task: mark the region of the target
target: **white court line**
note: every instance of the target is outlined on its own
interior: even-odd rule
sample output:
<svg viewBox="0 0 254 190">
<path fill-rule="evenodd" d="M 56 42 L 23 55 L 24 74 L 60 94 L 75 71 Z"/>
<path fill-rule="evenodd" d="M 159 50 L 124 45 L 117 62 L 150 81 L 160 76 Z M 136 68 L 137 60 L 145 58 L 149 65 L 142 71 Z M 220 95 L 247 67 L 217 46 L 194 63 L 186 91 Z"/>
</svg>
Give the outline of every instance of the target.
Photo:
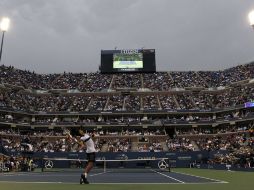
<svg viewBox="0 0 254 190">
<path fill-rule="evenodd" d="M 39 174 L 32 174 L 26 173 L 28 174 L 24 174 L 18 175 L 20 174 L 12 175 L 8 175 L 6 174 L 1 176 L 0 174 L 0 177 L 13 177 L 20 176 L 24 176 L 39 177 L 37 176 L 42 177 L 56 177 L 60 176 L 58 177 L 73 176 L 78 176 L 78 174 L 72 174 L 68 173 L 64 174 L 53 174 L 49 175 Z"/>
<path fill-rule="evenodd" d="M 64 174 L 53 174 L 49 175 L 39 174 L 32 174 L 26 173 L 28 174 L 20 174 L 22 175 L 18 174 L 9 174 L 11 175 L 5 174 L 1 176 L 5 177 L 9 177 L 22 176 L 29 176 L 34 177 L 32 176 L 38 177 L 36 176 L 45 177 L 49 177 L 47 176 L 54 177 L 58 177 L 73 176 L 77 176 L 81 174 L 72 174 L 68 173 Z M 89 176 L 95 176 L 107 173 L 110 173 L 108 172 L 100 172 L 102 173 L 89 174 Z"/>
<path fill-rule="evenodd" d="M 184 184 L 206 184 L 223 183 L 229 183 L 229 182 L 218 180 L 210 178 L 195 175 L 179 172 L 174 172 L 172 173 L 177 173 L 190 176 L 206 179 L 213 181 L 214 182 L 207 182 L 203 183 L 197 182 L 193 183 L 189 182 L 184 182 L 175 178 L 169 176 L 162 173 L 158 172 L 154 170 L 150 170 L 153 171 L 156 173 L 166 177 L 174 180 L 179 182 L 181 183 L 91 183 L 94 184 L 116 185 L 120 184 L 125 185 L 133 184 L 138 185 L 143 185 L 148 184 L 154 185 L 159 184 L 163 185 L 164 184 Z M 39 183 L 44 184 L 42 183 L 47 184 L 76 184 L 78 183 L 62 182 L 44 182 L 46 181 L 40 182 L 32 182 L 8 181 L 0 181 L 0 183 L 22 183 L 41 184 Z M 98 173 L 90 175 L 88 176 L 94 176 L 104 174 L 110 172 L 101 172 L 103 173 Z M 53 176 L 67 176 L 65 175 L 50 175 Z M 43 176 L 42 174 L 41 176 Z"/>
<path fill-rule="evenodd" d="M 198 185 L 209 184 L 220 183 L 218 182 L 199 183 L 188 183 L 190 182 L 184 183 L 136 183 L 130 182 L 132 183 L 90 183 L 89 186 L 92 185 L 190 185 L 188 184 L 193 185 L 193 184 Z M 8 183 L 25 184 L 78 184 L 80 183 L 70 182 L 34 182 L 33 180 L 33 182 L 11 181 L 0 181 L 0 185 L 2 183 Z"/>
<path fill-rule="evenodd" d="M 0 173 L 0 176 L 19 176 L 28 175 L 32 175 L 27 173 L 28 172 L 17 172 L 19 173 L 15 172 L 10 172 L 6 173 Z"/>
<path fill-rule="evenodd" d="M 172 179 L 181 183 L 185 183 L 185 182 L 177 179 L 169 176 L 167 175 L 154 170 L 150 170 L 153 171 L 156 173 L 166 177 Z"/>
<path fill-rule="evenodd" d="M 165 183 L 135 183 L 132 182 L 128 183 L 89 183 L 91 184 L 95 184 L 95 185 L 99 184 L 110 185 L 202 185 L 206 184 L 206 185 L 210 184 L 214 184 L 217 183 L 221 184 L 222 183 L 216 182 L 200 183 L 194 182 L 196 183 L 183 182 L 185 183 L 179 183 L 173 182 L 175 183 L 167 183 L 169 182 Z M 69 183 L 72 184 L 78 184 L 76 183 Z"/>
<path fill-rule="evenodd" d="M 181 172 L 177 172 L 173 171 L 173 173 L 176 173 L 190 176 L 195 177 L 201 178 L 209 180 L 214 181 L 217 183 L 228 183 L 230 182 L 215 179 L 205 177 L 201 176 L 199 176 L 191 174 Z"/>
<path fill-rule="evenodd" d="M 107 173 L 109 172 L 100 172 L 102 173 L 91 174 L 88 176 L 95 176 Z"/>
<path fill-rule="evenodd" d="M 24 184 L 22 183 L 27 184 L 61 184 L 64 182 L 48 182 L 44 181 L 40 182 L 31 182 L 17 181 L 0 181 L 0 183 L 20 183 Z"/>
</svg>

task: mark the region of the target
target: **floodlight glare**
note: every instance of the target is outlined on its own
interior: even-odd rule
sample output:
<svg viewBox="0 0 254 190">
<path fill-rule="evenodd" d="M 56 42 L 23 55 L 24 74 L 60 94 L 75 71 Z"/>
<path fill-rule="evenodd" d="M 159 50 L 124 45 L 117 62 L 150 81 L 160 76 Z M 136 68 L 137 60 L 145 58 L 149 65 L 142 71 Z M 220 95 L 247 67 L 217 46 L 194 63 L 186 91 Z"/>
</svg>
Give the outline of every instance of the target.
<svg viewBox="0 0 254 190">
<path fill-rule="evenodd" d="M 254 27 L 254 10 L 253 10 L 249 13 L 248 18 L 249 16 L 249 21 L 250 25 Z"/>
<path fill-rule="evenodd" d="M 10 19 L 6 17 L 2 18 L 0 25 L 0 29 L 5 32 L 6 31 L 7 31 L 9 27 Z"/>
<path fill-rule="evenodd" d="M 0 62 L 1 62 L 3 47 L 4 37 L 5 33 L 8 29 L 9 27 L 10 19 L 6 17 L 3 17 L 0 23 L 0 31 L 2 31 L 1 45 L 0 52 Z"/>
</svg>

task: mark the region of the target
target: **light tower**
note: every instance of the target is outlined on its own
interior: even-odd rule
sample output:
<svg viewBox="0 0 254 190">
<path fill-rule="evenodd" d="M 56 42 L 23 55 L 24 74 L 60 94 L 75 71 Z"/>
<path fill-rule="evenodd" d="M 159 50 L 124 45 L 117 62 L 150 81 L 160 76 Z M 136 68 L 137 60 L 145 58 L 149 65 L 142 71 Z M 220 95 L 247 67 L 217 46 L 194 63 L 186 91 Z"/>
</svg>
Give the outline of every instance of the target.
<svg viewBox="0 0 254 190">
<path fill-rule="evenodd" d="M 2 54 L 3 48 L 3 44 L 5 32 L 8 31 L 10 20 L 9 18 L 5 17 L 3 17 L 0 23 L 0 29 L 3 33 L 2 34 L 1 46 L 0 53 L 0 63 L 1 61 Z"/>
<path fill-rule="evenodd" d="M 254 10 L 250 11 L 252 12 L 249 12 L 248 16 L 250 25 L 253 27 L 254 30 Z"/>
</svg>

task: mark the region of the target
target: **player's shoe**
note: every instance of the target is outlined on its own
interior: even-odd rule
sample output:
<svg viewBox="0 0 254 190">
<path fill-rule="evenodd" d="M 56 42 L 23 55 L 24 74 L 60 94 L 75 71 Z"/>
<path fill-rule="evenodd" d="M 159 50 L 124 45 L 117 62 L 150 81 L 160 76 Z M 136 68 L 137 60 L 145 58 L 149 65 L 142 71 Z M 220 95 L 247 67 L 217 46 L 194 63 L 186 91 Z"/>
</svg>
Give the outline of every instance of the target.
<svg viewBox="0 0 254 190">
<path fill-rule="evenodd" d="M 84 182 L 82 176 L 80 179 L 80 184 L 83 184 Z"/>
<path fill-rule="evenodd" d="M 84 178 L 86 177 L 82 174 L 81 173 L 80 184 L 84 184 L 82 183 L 87 184 L 89 184 L 88 180 L 86 179 L 88 178 Z"/>
<path fill-rule="evenodd" d="M 84 181 L 84 184 L 89 184 L 88 180 L 85 178 L 86 179 L 82 181 Z"/>
</svg>

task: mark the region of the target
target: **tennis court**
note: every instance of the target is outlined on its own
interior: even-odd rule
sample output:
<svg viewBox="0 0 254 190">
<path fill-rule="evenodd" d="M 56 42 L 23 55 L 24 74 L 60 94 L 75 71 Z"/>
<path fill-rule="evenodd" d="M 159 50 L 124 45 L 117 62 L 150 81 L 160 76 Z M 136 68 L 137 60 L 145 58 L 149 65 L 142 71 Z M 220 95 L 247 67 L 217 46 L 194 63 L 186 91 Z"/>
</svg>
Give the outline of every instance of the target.
<svg viewBox="0 0 254 190">
<path fill-rule="evenodd" d="M 193 175 L 176 172 L 161 172 L 151 169 L 145 169 L 148 171 L 143 172 L 139 171 L 137 172 L 125 171 L 125 169 L 121 169 L 112 171 L 109 170 L 105 172 L 102 170 L 95 170 L 90 173 L 88 179 L 91 184 L 194 184 L 223 183 L 227 183 L 227 182 L 219 180 L 204 177 Z M 75 171 L 73 170 L 69 172 L 64 171 L 50 172 L 24 172 L 2 173 L 0 179 L 1 181 L 6 182 L 12 182 L 12 183 L 16 182 L 39 183 L 55 183 L 78 184 L 82 170 L 77 170 Z"/>
<path fill-rule="evenodd" d="M 93 171 L 89 176 L 90 185 L 79 185 L 79 179 L 81 170 L 77 171 L 63 172 L 28 172 L 6 173 L 0 173 L 0 189 L 17 190 L 15 189 L 48 190 L 75 190 L 86 189 L 93 190 L 97 189 L 110 190 L 166 190 L 170 189 L 179 190 L 224 190 L 228 189 L 233 190 L 248 190 L 253 188 L 254 184 L 253 176 L 254 176 L 253 172 L 240 172 L 204 169 L 174 168 L 172 172 L 163 173 L 165 176 L 155 172 L 150 171 L 145 173 L 115 172 L 100 173 L 99 171 Z"/>
</svg>

